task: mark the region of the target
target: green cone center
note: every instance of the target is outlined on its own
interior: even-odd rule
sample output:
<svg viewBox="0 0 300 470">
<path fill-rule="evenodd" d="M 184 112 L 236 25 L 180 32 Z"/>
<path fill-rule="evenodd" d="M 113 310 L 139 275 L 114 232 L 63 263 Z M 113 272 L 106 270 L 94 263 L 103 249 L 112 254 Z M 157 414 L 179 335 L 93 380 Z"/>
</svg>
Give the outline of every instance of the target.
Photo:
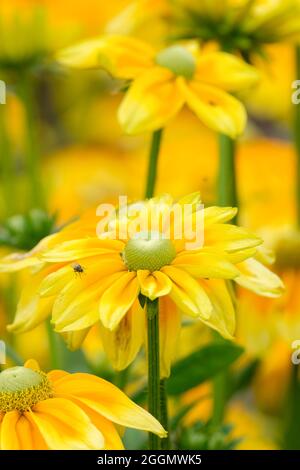
<svg viewBox="0 0 300 470">
<path fill-rule="evenodd" d="M 181 46 L 172 46 L 162 50 L 158 53 L 155 60 L 157 64 L 168 69 L 172 72 L 177 76 L 182 76 L 188 79 L 192 79 L 195 73 L 196 69 L 196 61 L 194 57 L 190 51 L 185 48 Z"/>
<path fill-rule="evenodd" d="M 52 390 L 50 383 L 47 377 L 43 372 L 37 371 L 24 367 L 15 367 L 4 370 L 0 374 L 0 412 L 7 412 L 15 410 L 26 411 L 40 401 L 50 398 Z"/>
<path fill-rule="evenodd" d="M 172 241 L 162 238 L 153 237 L 153 233 L 143 238 L 135 238 L 128 241 L 122 254 L 124 262 L 126 265 L 129 271 L 148 270 L 152 272 L 160 269 L 164 266 L 168 265 L 172 262 L 176 255 L 176 251 Z"/>
</svg>

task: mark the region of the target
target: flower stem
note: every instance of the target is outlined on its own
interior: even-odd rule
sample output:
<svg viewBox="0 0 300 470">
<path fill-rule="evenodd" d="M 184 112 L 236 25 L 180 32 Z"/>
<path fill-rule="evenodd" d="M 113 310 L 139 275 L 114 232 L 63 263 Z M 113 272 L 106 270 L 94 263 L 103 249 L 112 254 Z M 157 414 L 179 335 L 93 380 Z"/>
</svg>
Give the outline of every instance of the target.
<svg viewBox="0 0 300 470">
<path fill-rule="evenodd" d="M 15 207 L 14 203 L 15 199 L 15 173 L 14 162 L 12 157 L 10 144 L 6 126 L 5 117 L 5 112 L 6 108 L 4 105 L 0 105 L 0 134 L 1 156 L 1 169 L 2 181 L 3 193 L 4 207 L 3 207 L 6 216 L 12 215 L 15 211 Z"/>
<path fill-rule="evenodd" d="M 166 383 L 166 379 L 161 379 L 160 382 L 160 422 L 164 428 L 164 429 L 168 431 L 169 429 L 168 408 L 167 398 Z M 170 449 L 169 432 L 167 438 L 163 439 L 161 442 L 161 448 L 165 450 L 166 450 Z"/>
<path fill-rule="evenodd" d="M 229 137 L 225 135 L 221 134 L 219 137 L 219 154 L 220 158 L 219 163 L 218 194 L 218 204 L 221 206 L 231 206 L 236 207 L 238 206 L 237 187 L 236 181 L 235 158 L 236 150 L 235 141 Z"/>
<path fill-rule="evenodd" d="M 35 106 L 35 101 L 32 77 L 27 74 L 29 73 L 23 73 L 20 78 L 18 88 L 18 93 L 22 102 L 24 107 L 26 132 L 25 137 L 26 138 L 25 145 L 26 157 L 27 159 L 26 163 L 30 188 L 30 201 L 31 207 L 38 208 L 45 208 L 44 194 L 41 182 L 40 159 L 39 145 L 37 131 L 37 122 L 38 118 Z"/>
<path fill-rule="evenodd" d="M 152 138 L 151 147 L 150 149 L 149 162 L 147 180 L 147 184 L 145 194 L 145 198 L 149 198 L 153 197 L 155 189 L 156 180 L 157 174 L 158 159 L 160 150 L 162 136 L 163 130 L 161 129 L 154 132 Z"/>
<path fill-rule="evenodd" d="M 217 203 L 221 206 L 225 206 L 237 207 L 238 203 L 236 177 L 235 159 L 236 149 L 235 141 L 225 135 L 221 134 L 219 137 L 219 169 Z M 228 371 L 225 370 L 216 376 L 213 381 L 213 388 L 214 404 L 212 418 L 213 423 L 217 426 L 222 423 L 224 416 L 227 399 L 228 379 Z M 231 223 L 237 223 L 236 217 Z M 221 337 L 217 334 L 215 334 L 218 340 Z"/>
<path fill-rule="evenodd" d="M 296 206 L 297 214 L 297 219 L 298 227 L 300 227 L 300 104 L 295 105 L 294 120 L 294 138 L 297 157 L 296 181 L 296 200 L 297 208 Z M 300 46 L 296 46 L 296 67 L 297 79 L 300 79 Z"/>
<path fill-rule="evenodd" d="M 148 408 L 150 413 L 160 421 L 160 376 L 159 333 L 159 304 L 157 299 L 153 301 L 147 298 L 147 315 L 148 337 Z M 161 441 L 159 437 L 151 433 L 149 435 L 149 450 L 160 450 L 161 446 Z"/>
</svg>

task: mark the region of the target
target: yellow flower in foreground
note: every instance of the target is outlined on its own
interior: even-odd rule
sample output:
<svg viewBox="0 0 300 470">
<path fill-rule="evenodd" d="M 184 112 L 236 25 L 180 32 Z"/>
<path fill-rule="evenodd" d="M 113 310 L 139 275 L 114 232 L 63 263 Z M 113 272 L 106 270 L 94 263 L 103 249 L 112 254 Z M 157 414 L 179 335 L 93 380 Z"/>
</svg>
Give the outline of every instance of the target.
<svg viewBox="0 0 300 470">
<path fill-rule="evenodd" d="M 241 285 L 261 295 L 275 297 L 282 292 L 282 282 L 258 260 L 264 258 L 258 247 L 262 241 L 242 228 L 226 223 L 237 214 L 234 208 L 209 207 L 204 209 L 200 202 L 200 196 L 196 193 L 182 199 L 175 204 L 169 195 L 134 204 L 128 207 L 136 211 L 137 217 L 145 214 L 153 220 L 157 217 L 157 226 L 146 233 L 137 228 L 134 233 L 122 232 L 121 228 L 127 220 L 123 215 L 112 216 L 99 234 L 99 217 L 90 214 L 65 228 L 60 232 L 44 239 L 35 249 L 26 255 L 15 254 L 3 259 L 0 267 L 1 271 L 12 271 L 32 266 L 33 274 L 30 283 L 25 287 L 18 306 L 16 319 L 9 329 L 16 332 L 26 331 L 44 320 L 51 312 L 56 331 L 72 337 L 71 344 L 79 346 L 91 326 L 100 321 L 105 350 L 117 369 L 123 369 L 134 359 L 144 340 L 145 332 L 144 311 L 139 301 L 140 294 L 152 300 L 160 298 L 160 330 L 162 375 L 169 375 L 170 361 L 176 348 L 182 315 L 187 315 L 201 321 L 227 338 L 232 338 L 235 328 L 235 317 L 232 294 L 227 281 L 233 279 Z M 183 211 L 187 207 L 192 208 L 189 214 L 184 213 L 181 222 L 185 226 L 202 218 L 203 243 L 187 247 L 192 232 L 184 232 L 176 239 L 178 224 L 173 216 L 175 208 Z"/>
<path fill-rule="evenodd" d="M 234 138 L 243 132 L 246 122 L 246 113 L 242 104 L 227 92 L 236 92 L 252 85 L 257 81 L 258 76 L 256 70 L 239 59 L 226 53 L 219 52 L 200 54 L 194 44 L 188 46 L 174 45 L 157 52 L 148 44 L 136 39 L 124 36 L 107 36 L 88 41 L 62 51 L 58 56 L 58 61 L 67 66 L 86 69 L 95 68 L 103 68 L 117 78 L 131 80 L 131 85 L 119 109 L 118 117 L 123 129 L 129 134 L 135 134 L 158 129 L 165 126 L 181 109 L 185 103 L 197 115 L 202 122 L 210 128 L 228 135 Z"/>
<path fill-rule="evenodd" d="M 95 376 L 84 373 L 70 374 L 60 370 L 54 370 L 47 374 L 39 370 L 36 361 L 30 360 L 22 367 L 15 367 L 7 369 L 0 373 L 0 450 L 54 450 L 123 449 L 123 445 L 115 425 L 150 431 L 164 438 L 166 434 L 160 423 L 146 411 L 132 402 L 125 394 L 116 387 L 108 382 Z"/>
</svg>

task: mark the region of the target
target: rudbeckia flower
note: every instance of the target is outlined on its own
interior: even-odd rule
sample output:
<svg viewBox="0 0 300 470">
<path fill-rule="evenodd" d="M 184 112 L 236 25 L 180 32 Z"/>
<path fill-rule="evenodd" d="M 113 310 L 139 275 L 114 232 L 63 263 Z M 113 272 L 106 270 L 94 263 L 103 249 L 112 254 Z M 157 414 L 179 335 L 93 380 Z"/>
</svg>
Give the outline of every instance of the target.
<svg viewBox="0 0 300 470">
<path fill-rule="evenodd" d="M 120 106 L 118 115 L 121 126 L 129 135 L 156 130 L 165 126 L 181 109 L 186 103 L 205 125 L 214 130 L 228 135 L 234 138 L 243 132 L 246 122 L 246 113 L 242 104 L 228 92 L 237 92 L 254 84 L 258 78 L 256 70 L 239 59 L 223 52 L 200 54 L 195 44 L 184 45 L 173 45 L 157 52 L 148 44 L 136 39 L 124 36 L 110 35 L 91 40 L 61 51 L 57 60 L 65 66 L 85 69 L 102 68 L 108 71 L 114 77 L 131 81 L 130 86 Z"/>
<path fill-rule="evenodd" d="M 21 332 L 32 328 L 47 318 L 52 310 L 52 321 L 57 331 L 65 335 L 72 335 L 72 344 L 78 347 L 91 326 L 100 321 L 104 346 L 116 369 L 123 369 L 134 359 L 144 340 L 145 332 L 144 310 L 140 301 L 141 295 L 152 300 L 160 299 L 161 372 L 163 376 L 169 375 L 170 361 L 174 354 L 183 314 L 191 317 L 216 330 L 226 338 L 232 338 L 235 328 L 235 316 L 232 293 L 227 281 L 232 280 L 261 295 L 275 297 L 282 293 L 282 284 L 279 278 L 264 266 L 265 254 L 258 249 L 262 240 L 242 228 L 226 223 L 237 214 L 234 208 L 209 207 L 203 209 L 198 193 L 187 196 L 176 203 L 167 195 L 129 206 L 138 214 L 159 215 L 155 232 L 144 233 L 137 227 L 135 233 L 122 233 L 118 230 L 127 219 L 120 213 L 112 217 L 97 235 L 95 228 L 100 218 L 90 214 L 65 228 L 60 232 L 42 240 L 36 248 L 26 255 L 16 254 L 3 259 L 0 266 L 1 271 L 12 271 L 32 266 L 33 274 L 30 283 L 25 287 L 19 303 L 14 323 L 9 327 L 10 331 Z M 203 217 L 203 242 L 192 249 L 185 244 L 191 239 L 184 232 L 180 238 L 175 237 L 177 226 L 172 216 L 175 206 L 180 208 L 191 207 L 191 211 L 181 223 L 187 224 Z M 166 231 L 165 216 L 169 216 L 170 223 Z"/>
<path fill-rule="evenodd" d="M 223 50 L 235 52 L 241 52 L 249 58 L 249 54 L 255 53 L 260 54 L 265 45 L 286 41 L 299 41 L 300 23 L 299 19 L 300 7 L 299 0 L 208 0 L 204 1 L 192 0 L 156 0 L 154 9 L 150 0 L 134 0 L 109 23 L 107 30 L 142 36 L 148 15 L 152 16 L 154 22 L 162 21 L 165 26 L 164 36 L 167 31 L 177 38 L 199 39 L 204 43 L 214 41 L 218 42 Z"/>
<path fill-rule="evenodd" d="M 61 370 L 53 370 L 47 374 L 40 370 L 35 360 L 28 360 L 23 367 L 15 367 L 4 370 L 0 374 L 0 450 L 75 450 L 102 449 L 116 450 L 124 448 L 117 429 L 118 425 L 150 431 L 164 438 L 166 434 L 159 422 L 146 411 L 132 402 L 125 394 L 112 384 L 98 377 L 84 373 L 78 373 L 70 374 Z"/>
</svg>

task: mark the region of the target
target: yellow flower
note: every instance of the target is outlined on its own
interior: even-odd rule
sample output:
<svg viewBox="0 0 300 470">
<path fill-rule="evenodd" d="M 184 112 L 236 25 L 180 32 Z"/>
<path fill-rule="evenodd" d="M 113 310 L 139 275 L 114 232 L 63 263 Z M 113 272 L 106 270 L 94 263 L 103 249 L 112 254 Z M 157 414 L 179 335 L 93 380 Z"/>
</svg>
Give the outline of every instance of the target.
<svg viewBox="0 0 300 470">
<path fill-rule="evenodd" d="M 207 0 L 203 1 L 193 0 L 157 0 L 153 9 L 152 2 L 148 0 L 139 0 L 131 2 L 109 25 L 108 31 L 118 31 L 119 33 L 134 34 L 139 36 L 143 35 L 143 31 L 148 15 L 157 17 L 152 22 L 164 22 L 165 30 L 171 32 L 172 36 L 183 38 L 196 38 L 204 42 L 216 42 L 225 50 L 235 52 L 242 52 L 247 57 L 254 53 L 261 53 L 264 45 L 284 41 L 294 41 L 299 39 L 300 29 L 300 22 L 299 18 L 300 8 L 300 0 Z"/>
<path fill-rule="evenodd" d="M 141 229 L 136 228 L 134 233 L 122 232 L 121 228 L 128 219 L 122 215 L 113 216 L 101 233 L 96 235 L 95 228 L 100 219 L 90 214 L 56 234 L 42 240 L 36 248 L 26 255 L 14 254 L 3 260 L 0 267 L 1 271 L 12 271 L 33 266 L 33 275 L 31 281 L 25 288 L 20 300 L 15 321 L 9 328 L 16 332 L 26 331 L 40 323 L 52 312 L 52 321 L 57 332 L 72 335 L 72 343 L 78 346 L 91 326 L 100 321 L 104 346 L 115 367 L 119 369 L 125 368 L 134 359 L 144 340 L 144 311 L 139 301 L 140 294 L 152 300 L 160 298 L 161 350 L 162 376 L 169 375 L 170 362 L 176 348 L 182 313 L 201 321 L 227 338 L 232 338 L 235 327 L 235 318 L 232 294 L 226 282 L 231 279 L 261 295 L 276 297 L 282 292 L 282 282 L 256 259 L 261 240 L 242 228 L 227 223 L 237 213 L 235 208 L 210 207 L 205 209 L 199 204 L 200 198 L 196 192 L 175 203 L 169 195 L 134 204 L 130 208 L 136 210 L 138 217 L 145 214 L 157 223 L 154 231 L 144 233 Z M 183 218 L 184 224 L 197 222 L 199 216 L 204 219 L 204 244 L 186 248 L 192 233 L 182 233 L 181 239 L 175 237 L 178 226 L 172 216 L 175 206 L 183 211 L 187 204 L 193 210 Z M 170 227 L 163 222 L 169 218 Z"/>
<path fill-rule="evenodd" d="M 116 387 L 103 379 L 86 373 L 80 373 L 70 374 L 61 370 L 54 370 L 46 374 L 40 370 L 36 361 L 30 360 L 22 367 L 15 367 L 7 369 L 0 373 L 0 450 L 54 450 L 123 449 L 123 445 L 116 426 L 117 425 L 150 431 L 162 437 L 167 436 L 160 423 L 146 411 L 132 402 L 127 396 Z"/>
<path fill-rule="evenodd" d="M 226 53 L 220 52 L 209 53 L 201 55 L 193 44 L 188 46 L 174 45 L 157 52 L 149 45 L 139 40 L 129 37 L 112 35 L 88 41 L 62 51 L 58 56 L 58 61 L 67 66 L 86 69 L 93 68 L 104 68 L 116 78 L 131 80 L 131 85 L 120 106 L 118 116 L 123 129 L 129 134 L 136 134 L 157 129 L 163 127 L 187 104 L 203 123 L 213 130 L 235 137 L 243 132 L 246 122 L 246 113 L 242 104 L 227 92 L 235 92 L 248 87 L 257 81 L 258 76 L 256 70 L 239 59 Z"/>
</svg>

